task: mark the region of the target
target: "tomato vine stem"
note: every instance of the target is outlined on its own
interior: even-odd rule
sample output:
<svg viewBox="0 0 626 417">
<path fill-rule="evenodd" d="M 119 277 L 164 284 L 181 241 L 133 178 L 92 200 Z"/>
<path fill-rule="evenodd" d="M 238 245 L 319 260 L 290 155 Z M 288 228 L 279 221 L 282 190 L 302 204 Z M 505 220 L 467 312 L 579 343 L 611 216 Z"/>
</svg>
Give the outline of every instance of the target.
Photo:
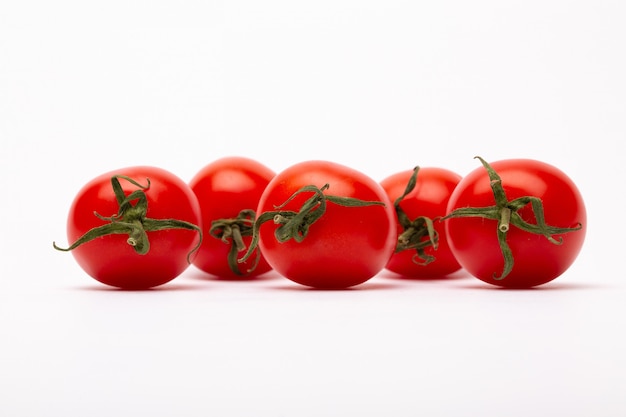
<svg viewBox="0 0 626 417">
<path fill-rule="evenodd" d="M 507 207 L 503 207 L 501 210 L 500 214 L 501 214 L 499 225 L 499 230 L 504 233 L 508 232 L 508 231 L 510 227 L 511 209 Z"/>
<path fill-rule="evenodd" d="M 544 236 L 547 240 L 554 244 L 562 244 L 563 239 L 560 235 L 556 240 L 555 235 L 579 231 L 582 227 L 581 222 L 573 227 L 557 227 L 546 224 L 543 203 L 540 198 L 533 196 L 524 196 L 509 201 L 507 197 L 499 174 L 493 169 L 489 163 L 479 156 L 476 156 L 486 170 L 490 180 L 490 184 L 496 204 L 492 206 L 482 207 L 470 207 L 456 208 L 440 220 L 446 220 L 454 218 L 473 217 L 480 217 L 497 221 L 497 236 L 504 263 L 503 269 L 500 275 L 494 273 L 493 277 L 497 280 L 502 280 L 512 271 L 514 264 L 514 257 L 507 240 L 508 231 L 512 225 L 525 232 Z M 519 215 L 518 211 L 529 204 L 534 214 L 536 223 L 530 223 L 526 221 Z"/>
<path fill-rule="evenodd" d="M 53 247 L 60 251 L 71 251 L 84 244 L 98 238 L 115 234 L 125 234 L 129 236 L 126 242 L 138 255 L 144 255 L 149 252 L 150 244 L 147 233 L 149 232 L 172 229 L 182 229 L 199 232 L 199 241 L 187 255 L 187 260 L 190 264 L 192 254 L 199 249 L 202 241 L 202 230 L 196 225 L 179 219 L 153 219 L 147 217 L 148 201 L 145 191 L 150 188 L 150 179 L 146 179 L 147 185 L 142 185 L 135 180 L 123 175 L 113 175 L 111 179 L 111 184 L 118 206 L 118 212 L 110 217 L 106 217 L 96 212 L 93 214 L 98 218 L 107 223 L 89 230 L 68 247 L 64 248 L 53 242 Z M 120 183 L 121 178 L 140 188 L 127 195 L 125 194 Z"/>
</svg>

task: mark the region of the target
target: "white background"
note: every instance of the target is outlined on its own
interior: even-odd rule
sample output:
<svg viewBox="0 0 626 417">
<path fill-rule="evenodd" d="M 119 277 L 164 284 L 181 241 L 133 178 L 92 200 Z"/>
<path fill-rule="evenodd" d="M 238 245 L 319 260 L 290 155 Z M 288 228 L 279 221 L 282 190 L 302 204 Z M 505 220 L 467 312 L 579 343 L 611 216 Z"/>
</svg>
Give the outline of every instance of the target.
<svg viewBox="0 0 626 417">
<path fill-rule="evenodd" d="M 473 416 L 626 416 L 625 302 L 623 221 L 625 162 L 620 146 L 626 138 L 626 3 L 619 1 L 201 1 L 1 1 L 0 6 L 0 291 L 0 416 Z M 229 154 L 256 158 L 277 171 L 308 158 L 330 159 L 361 170 L 376 179 L 416 166 L 442 166 L 464 174 L 477 167 L 476 154 L 491 161 L 515 157 L 537 158 L 563 169 L 579 186 L 588 208 L 588 236 L 578 261 L 562 277 L 534 291 L 498 290 L 466 275 L 445 281 L 418 282 L 394 279 L 384 272 L 353 291 L 310 291 L 275 275 L 259 281 L 225 282 L 205 277 L 193 268 L 157 291 L 122 292 L 103 287 L 83 273 L 70 255 L 52 250 L 52 240 L 64 241 L 67 210 L 77 189 L 96 175 L 122 166 L 145 164 L 161 166 L 188 180 L 206 163 Z"/>
</svg>

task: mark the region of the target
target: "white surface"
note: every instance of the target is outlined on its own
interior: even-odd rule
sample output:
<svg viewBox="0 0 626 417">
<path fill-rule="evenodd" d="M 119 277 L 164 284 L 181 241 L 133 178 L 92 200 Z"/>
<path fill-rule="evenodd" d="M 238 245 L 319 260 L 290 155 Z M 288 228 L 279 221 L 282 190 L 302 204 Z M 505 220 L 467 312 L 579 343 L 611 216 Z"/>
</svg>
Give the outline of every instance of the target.
<svg viewBox="0 0 626 417">
<path fill-rule="evenodd" d="M 3 223 L 0 242 L 0 415 L 5 416 L 403 416 L 626 416 L 625 297 L 623 258 L 624 156 L 615 147 L 626 138 L 626 3 L 614 1 L 289 2 L 62 2 L 3 2 L 0 6 L 0 212 Z M 278 170 L 305 159 L 322 158 L 350 165 L 378 179 L 413 166 L 443 166 L 464 174 L 477 167 L 476 153 L 491 161 L 515 156 L 540 159 L 560 167 L 578 183 L 588 206 L 588 241 L 574 266 L 556 281 L 532 291 L 499 291 L 465 275 L 451 281 L 417 282 L 396 280 L 382 274 L 355 290 L 336 292 L 309 291 L 275 275 L 260 281 L 233 283 L 201 278 L 195 268 L 156 292 L 111 292 L 84 274 L 70 255 L 53 251 L 51 241 L 64 239 L 66 214 L 75 192 L 95 175 L 126 165 L 153 164 L 171 170 L 187 181 L 209 161 L 230 154 L 251 156 Z"/>
</svg>

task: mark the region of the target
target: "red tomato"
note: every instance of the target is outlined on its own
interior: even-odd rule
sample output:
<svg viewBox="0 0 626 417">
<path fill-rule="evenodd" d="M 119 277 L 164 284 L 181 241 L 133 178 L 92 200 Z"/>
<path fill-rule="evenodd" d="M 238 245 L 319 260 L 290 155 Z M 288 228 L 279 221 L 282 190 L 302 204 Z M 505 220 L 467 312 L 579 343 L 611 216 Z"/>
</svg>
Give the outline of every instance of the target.
<svg viewBox="0 0 626 417">
<path fill-rule="evenodd" d="M 399 238 L 395 253 L 387 264 L 386 269 L 406 277 L 415 278 L 437 278 L 446 276 L 460 269 L 459 265 L 449 247 L 445 234 L 445 224 L 438 219 L 446 215 L 448 201 L 461 176 L 447 169 L 426 167 L 418 169 L 414 188 L 404 196 L 411 179 L 416 170 L 401 171 L 386 178 L 380 182 L 392 202 L 400 207 L 396 221 Z M 428 232 L 428 222 L 430 221 L 437 237 L 436 246 L 432 244 Z M 407 244 L 402 240 L 402 236 L 407 236 Z"/>
<path fill-rule="evenodd" d="M 87 183 L 77 194 L 70 208 L 67 225 L 67 236 L 72 245 L 66 249 L 56 248 L 62 250 L 71 250 L 78 264 L 92 277 L 104 284 L 125 289 L 146 289 L 165 284 L 181 274 L 188 266 L 202 238 L 199 226 L 201 221 L 200 208 L 197 199 L 188 185 L 172 173 L 156 167 L 139 166 L 121 169 L 101 175 Z"/>
<path fill-rule="evenodd" d="M 194 261 L 194 265 L 205 272 L 223 278 L 254 277 L 270 270 L 270 266 L 261 254 L 241 263 L 237 262 L 243 255 L 252 238 L 252 232 L 256 209 L 263 191 L 275 174 L 271 169 L 256 161 L 242 157 L 225 157 L 210 163 L 198 172 L 190 182 L 190 186 L 198 198 L 202 213 L 202 220 L 205 230 L 205 237 Z"/>
<path fill-rule="evenodd" d="M 262 194 L 257 211 L 259 215 L 258 227 L 259 245 L 268 262 L 278 273 L 295 282 L 310 287 L 325 289 L 339 289 L 351 287 L 365 282 L 382 270 L 395 249 L 396 232 L 393 206 L 380 184 L 361 172 L 336 163 L 324 161 L 306 161 L 292 166 L 277 174 Z M 269 219 L 279 223 L 264 224 Z"/>
<path fill-rule="evenodd" d="M 571 266 L 581 249 L 585 237 L 586 211 L 582 196 L 573 181 L 557 168 L 542 162 L 526 159 L 503 160 L 489 164 L 481 159 L 483 165 L 462 179 L 452 194 L 448 206 L 449 215 L 447 235 L 452 251 L 459 262 L 468 272 L 487 283 L 510 288 L 529 288 L 549 282 L 559 276 Z"/>
</svg>

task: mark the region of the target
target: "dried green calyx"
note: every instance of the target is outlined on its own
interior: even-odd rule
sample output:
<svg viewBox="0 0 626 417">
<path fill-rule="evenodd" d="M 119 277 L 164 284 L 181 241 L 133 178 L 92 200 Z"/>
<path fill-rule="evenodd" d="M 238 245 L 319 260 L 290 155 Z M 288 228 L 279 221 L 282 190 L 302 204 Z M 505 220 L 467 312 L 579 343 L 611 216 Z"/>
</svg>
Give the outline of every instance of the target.
<svg viewBox="0 0 626 417">
<path fill-rule="evenodd" d="M 260 259 L 260 252 L 256 250 L 256 256 L 254 264 L 244 273 L 240 270 L 238 256 L 247 249 L 242 237 L 252 236 L 256 217 L 255 211 L 251 209 L 243 209 L 235 218 L 227 219 L 221 219 L 213 221 L 209 232 L 212 237 L 219 239 L 226 244 L 230 244 L 230 248 L 228 256 L 228 263 L 229 267 L 234 274 L 243 276 L 254 271 Z"/>
<path fill-rule="evenodd" d="M 402 195 L 395 200 L 394 205 L 398 220 L 404 231 L 398 237 L 395 251 L 396 253 L 408 250 L 415 250 L 416 254 L 413 257 L 413 262 L 419 265 L 426 265 L 434 261 L 435 257 L 425 253 L 426 248 L 432 247 L 436 250 L 438 247 L 438 234 L 434 228 L 432 219 L 425 216 L 419 216 L 412 221 L 400 206 L 403 199 L 414 190 L 417 182 L 417 176 L 419 171 L 419 167 L 415 167 L 407 185 Z"/>
<path fill-rule="evenodd" d="M 319 188 L 313 185 L 304 186 L 291 195 L 285 202 L 275 207 L 275 210 L 261 213 L 255 221 L 253 231 L 253 238 L 247 253 L 238 262 L 245 262 L 258 245 L 259 239 L 259 229 L 262 224 L 268 221 L 272 221 L 280 226 L 275 230 L 275 236 L 279 243 L 283 243 L 292 239 L 298 242 L 302 242 L 306 237 L 311 226 L 324 215 L 328 202 L 342 206 L 349 207 L 361 207 L 375 205 L 385 206 L 385 203 L 380 201 L 366 201 L 354 198 L 329 195 L 324 194 L 324 191 L 329 188 L 329 183 Z M 285 206 L 295 198 L 302 193 L 314 193 L 311 197 L 304 202 L 299 211 L 281 210 Z"/>
<path fill-rule="evenodd" d="M 53 248 L 62 251 L 70 251 L 94 239 L 113 234 L 128 234 L 127 244 L 131 246 L 137 254 L 144 255 L 149 252 L 150 244 L 147 232 L 171 229 L 184 229 L 198 232 L 200 237 L 199 242 L 186 256 L 189 263 L 192 255 L 199 247 L 202 241 L 202 231 L 198 226 L 185 221 L 174 219 L 153 219 L 146 216 L 148 208 L 148 200 L 145 192 L 150 186 L 150 180 L 146 179 L 147 184 L 143 185 L 125 175 L 116 175 L 111 178 L 111 184 L 119 207 L 118 212 L 110 217 L 105 217 L 94 211 L 95 216 L 107 223 L 89 230 L 68 247 L 64 248 L 58 246 L 53 241 Z M 120 184 L 120 179 L 126 180 L 139 188 L 126 196 Z"/>
<path fill-rule="evenodd" d="M 554 235 L 572 232 L 582 229 L 580 222 L 576 227 L 563 228 L 548 225 L 545 220 L 543 204 L 540 198 L 532 196 L 525 196 L 509 201 L 504 190 L 500 176 L 485 160 L 477 156 L 487 172 L 490 180 L 490 185 L 493 192 L 496 204 L 488 207 L 469 207 L 459 208 L 446 215 L 442 220 L 465 217 L 480 217 L 497 221 L 497 235 L 504 262 L 503 272 L 498 276 L 494 273 L 494 279 L 499 280 L 503 279 L 513 270 L 514 260 L 512 252 L 507 242 L 507 233 L 512 225 L 526 232 L 543 236 L 554 244 L 562 244 L 562 236 L 555 240 Z M 517 211 L 530 204 L 536 220 L 536 224 L 528 223 L 519 215 Z"/>
</svg>

